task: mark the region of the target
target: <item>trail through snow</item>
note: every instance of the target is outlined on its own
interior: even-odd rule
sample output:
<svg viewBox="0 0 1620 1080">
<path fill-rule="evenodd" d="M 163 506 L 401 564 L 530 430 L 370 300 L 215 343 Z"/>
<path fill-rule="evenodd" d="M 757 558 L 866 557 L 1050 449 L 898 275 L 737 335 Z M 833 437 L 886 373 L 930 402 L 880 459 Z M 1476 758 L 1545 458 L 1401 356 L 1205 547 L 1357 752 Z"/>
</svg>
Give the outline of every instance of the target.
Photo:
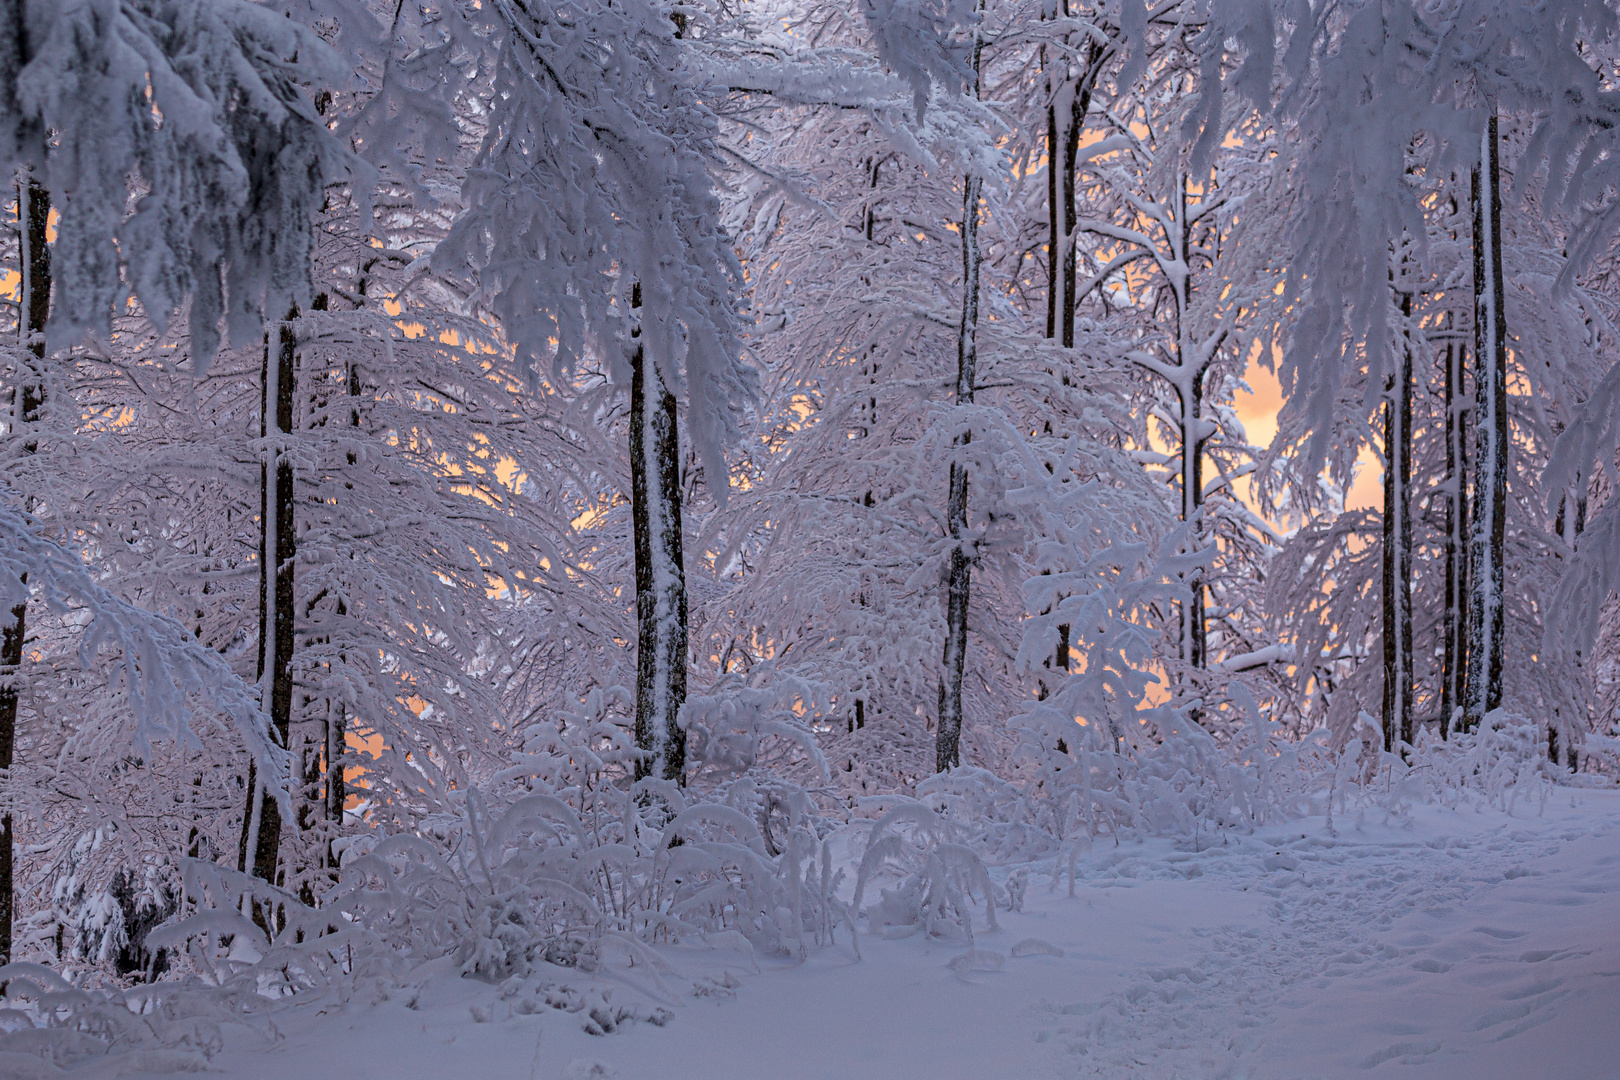
<svg viewBox="0 0 1620 1080">
<path fill-rule="evenodd" d="M 583 974 L 558 968 L 498 987 L 427 970 L 404 992 L 295 1006 L 276 1016 L 277 1039 L 242 1030 L 210 1066 L 246 1080 L 340 1074 L 347 1080 L 486 1076 L 538 1080 L 614 1076 L 624 1080 L 863 1080 L 1114 1077 L 1276 1080 L 1341 1076 L 1451 1078 L 1620 1078 L 1620 793 L 1558 790 L 1540 813 L 1420 807 L 1408 822 L 1342 821 L 1333 836 L 1320 818 L 1222 840 L 1200 851 L 1163 841 L 1101 847 L 1082 860 L 1076 895 L 1036 874 L 1024 912 L 1001 915 L 1001 930 L 978 937 L 979 954 L 962 961 L 963 945 L 863 935 L 858 963 L 846 942 L 790 965 L 727 949 L 664 951 L 675 972 L 654 978 L 642 967 Z"/>
</svg>

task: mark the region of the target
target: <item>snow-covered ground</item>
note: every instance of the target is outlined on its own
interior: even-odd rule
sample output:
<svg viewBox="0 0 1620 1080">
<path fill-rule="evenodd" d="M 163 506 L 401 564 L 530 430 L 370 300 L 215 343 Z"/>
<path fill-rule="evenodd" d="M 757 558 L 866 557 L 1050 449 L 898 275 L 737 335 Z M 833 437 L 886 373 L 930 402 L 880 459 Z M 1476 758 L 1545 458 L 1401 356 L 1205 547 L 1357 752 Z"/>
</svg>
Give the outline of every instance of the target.
<svg viewBox="0 0 1620 1080">
<path fill-rule="evenodd" d="M 1620 1076 L 1620 792 L 1557 790 L 1546 807 L 1502 812 L 1421 807 L 1408 822 L 1338 821 L 1336 837 L 1318 818 L 1205 847 L 1151 841 L 1099 848 L 1081 861 L 1075 894 L 1037 874 L 1022 913 L 1000 913 L 1000 929 L 979 934 L 977 963 L 951 965 L 962 945 L 862 935 L 858 962 L 843 938 L 799 965 L 754 958 L 738 948 L 664 950 L 672 970 L 655 977 L 645 966 L 587 975 L 559 968 L 502 987 L 422 970 L 411 987 L 298 1005 L 274 1016 L 277 1038 L 240 1028 L 209 1067 L 242 1080 L 340 1076 L 345 1080 L 492 1077 L 515 1080 L 613 1076 L 626 1080 L 815 1080 L 1094 1077 L 1252 1077 L 1596 1078 Z"/>
</svg>

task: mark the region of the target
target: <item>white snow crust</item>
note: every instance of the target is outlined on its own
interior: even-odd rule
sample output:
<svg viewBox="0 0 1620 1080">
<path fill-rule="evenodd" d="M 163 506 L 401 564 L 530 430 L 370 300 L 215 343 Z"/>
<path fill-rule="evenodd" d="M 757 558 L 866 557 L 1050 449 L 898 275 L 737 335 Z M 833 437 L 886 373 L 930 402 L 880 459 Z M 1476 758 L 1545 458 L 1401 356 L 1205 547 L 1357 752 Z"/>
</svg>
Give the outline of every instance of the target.
<svg viewBox="0 0 1620 1080">
<path fill-rule="evenodd" d="M 421 967 L 404 983 L 298 1003 L 262 1022 L 236 1028 L 204 1067 L 243 1080 L 339 1075 L 346 1080 L 453 1077 L 786 1080 L 1114 1077 L 1190 1078 L 1421 1077 L 1428 1079 L 1620 1076 L 1620 922 L 1615 918 L 1620 886 L 1620 792 L 1562 790 L 1539 813 L 1418 807 L 1409 818 L 1325 821 L 1311 817 L 1203 847 L 1163 839 L 1100 847 L 1081 858 L 1075 896 L 1041 864 L 1032 868 L 1023 912 L 998 912 L 999 930 L 984 929 L 981 908 L 971 953 L 962 944 L 862 933 L 858 962 L 845 936 L 798 964 L 752 956 L 744 939 L 660 950 L 671 971 L 608 963 L 593 973 L 547 965 L 500 985 L 459 977 L 440 960 Z M 97 1075 L 161 1076 L 202 1061 L 181 1056 L 158 1069 L 96 1058 Z"/>
</svg>

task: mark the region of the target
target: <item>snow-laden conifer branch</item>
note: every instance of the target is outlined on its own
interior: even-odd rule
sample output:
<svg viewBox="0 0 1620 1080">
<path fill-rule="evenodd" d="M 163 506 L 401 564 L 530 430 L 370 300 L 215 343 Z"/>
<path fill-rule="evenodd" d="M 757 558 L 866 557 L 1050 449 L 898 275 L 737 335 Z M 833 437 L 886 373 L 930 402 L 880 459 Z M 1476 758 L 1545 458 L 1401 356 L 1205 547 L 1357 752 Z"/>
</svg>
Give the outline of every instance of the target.
<svg viewBox="0 0 1620 1080">
<path fill-rule="evenodd" d="M 370 187 L 371 175 L 327 130 L 305 89 L 342 84 L 349 77 L 339 58 L 314 31 L 247 0 L 67 0 L 61 4 L 23 5 L 1 70 L 0 165 L 31 164 L 61 210 L 54 255 L 55 285 L 49 336 L 53 348 L 74 344 L 87 331 L 105 336 L 128 296 L 136 296 L 159 328 L 188 297 L 195 368 L 200 374 L 217 349 L 221 318 L 238 348 L 258 339 L 263 313 L 279 318 L 292 303 L 309 301 L 312 215 L 320 208 L 325 180 L 350 171 L 359 186 Z"/>
<path fill-rule="evenodd" d="M 81 663 L 89 667 L 104 654 L 121 669 L 131 711 L 130 741 L 139 754 L 150 754 L 154 738 L 170 739 L 184 750 L 195 743 L 189 729 L 194 697 L 203 698 L 229 717 L 248 752 L 257 764 L 271 794 L 287 808 L 287 751 L 275 743 L 257 698 L 216 651 L 199 641 L 174 619 L 142 609 L 106 589 L 83 559 L 41 534 L 41 523 L 6 499 L 0 509 L 0 602 L 8 611 L 33 595 L 52 612 L 69 615 L 83 627 L 78 651 Z"/>
</svg>

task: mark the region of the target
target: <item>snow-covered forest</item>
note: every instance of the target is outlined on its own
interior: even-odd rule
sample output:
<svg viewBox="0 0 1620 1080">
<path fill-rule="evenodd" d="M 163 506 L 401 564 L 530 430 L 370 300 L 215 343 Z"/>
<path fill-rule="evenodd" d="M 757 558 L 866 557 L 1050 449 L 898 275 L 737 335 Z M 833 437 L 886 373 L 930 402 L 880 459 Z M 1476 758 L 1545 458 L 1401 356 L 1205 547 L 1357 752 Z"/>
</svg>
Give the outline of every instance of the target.
<svg viewBox="0 0 1620 1080">
<path fill-rule="evenodd" d="M 303 1047 L 310 1072 L 346 1055 L 316 1015 L 373 1016 L 377 1076 L 440 1075 L 396 1034 L 491 1026 L 484 1052 L 534 1076 L 863 1076 L 813 1035 L 851 1031 L 826 1002 L 905 998 L 913 969 L 1053 1012 L 1025 1050 L 951 1050 L 898 1019 L 885 1075 L 1010 1076 L 1335 1076 L 1341 1065 L 1482 1077 L 1517 1060 L 1484 1046 L 1536 1028 L 1577 1076 L 1612 1070 L 1620 1044 L 1591 1039 L 1617 1002 L 1597 969 L 1490 989 L 1470 972 L 1531 931 L 1563 935 L 1534 962 L 1620 963 L 1620 941 L 1583 904 L 1619 885 L 1620 834 L 1620 551 L 1620 2 L 1573 0 L 3 0 L 0 13 L 0 799 L 0 1072 L 10 1077 L 242 1070 L 264 1046 Z M 1334 1028 L 1335 972 L 1399 957 L 1459 1013 L 1356 990 L 1349 1015 L 1440 1024 L 1389 1033 Z M 915 1010 L 948 1027 L 985 1005 L 918 989 Z M 749 1009 L 805 1025 L 780 1044 L 741 1022 Z M 1153 918 L 1198 946 L 1129 946 Z M 1323 1050 L 1275 1018 L 1318 1010 Z M 1068 990 L 1115 968 L 1148 989 Z M 1141 911 L 1112 903 L 1145 880 Z"/>
</svg>

